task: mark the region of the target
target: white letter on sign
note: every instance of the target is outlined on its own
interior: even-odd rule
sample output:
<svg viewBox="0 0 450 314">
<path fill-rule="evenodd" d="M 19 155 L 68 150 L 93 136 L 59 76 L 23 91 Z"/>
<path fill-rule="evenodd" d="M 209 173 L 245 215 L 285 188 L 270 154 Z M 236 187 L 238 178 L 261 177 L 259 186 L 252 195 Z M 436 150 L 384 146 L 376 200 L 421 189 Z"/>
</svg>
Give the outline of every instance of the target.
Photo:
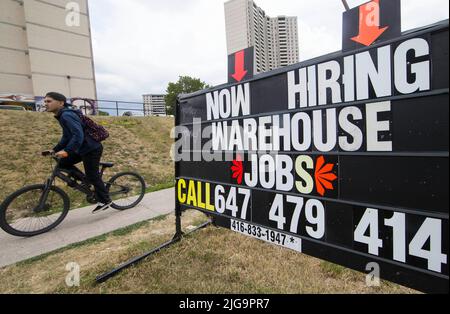
<svg viewBox="0 0 450 314">
<path fill-rule="evenodd" d="M 306 108 L 308 105 L 307 79 L 306 68 L 301 68 L 303 69 L 298 70 L 299 76 L 299 84 L 295 84 L 295 71 L 288 72 L 288 101 L 289 109 L 297 109 L 296 95 L 299 94 L 300 100 L 300 108 Z"/>
<path fill-rule="evenodd" d="M 339 115 L 339 124 L 344 131 L 351 135 L 353 139 L 352 143 L 349 142 L 347 136 L 339 136 L 339 143 L 341 147 L 344 151 L 355 152 L 353 151 L 358 151 L 361 147 L 363 143 L 363 134 L 361 130 L 354 124 L 349 120 L 349 115 L 355 120 L 362 120 L 363 116 L 361 110 L 357 107 L 347 107 L 342 109 Z"/>
<path fill-rule="evenodd" d="M 428 43 L 425 39 L 415 38 L 402 43 L 397 47 L 395 54 L 395 86 L 400 93 L 407 94 L 413 93 L 417 91 L 424 91 L 430 89 L 430 61 L 425 61 L 414 64 L 411 64 L 411 73 L 415 77 L 415 81 L 411 83 L 408 82 L 408 64 L 407 55 L 410 50 L 414 50 L 416 58 L 429 55 L 430 51 Z"/>
<path fill-rule="evenodd" d="M 382 102 L 369 104 L 366 105 L 367 122 L 367 151 L 392 151 L 392 141 L 379 141 L 378 137 L 379 131 L 390 131 L 390 121 L 378 121 L 378 113 L 382 112 L 391 111 L 391 105 L 390 100 L 386 102 Z"/>
<path fill-rule="evenodd" d="M 231 91 L 232 93 L 232 116 L 234 117 L 238 117 L 241 111 L 243 116 L 249 115 L 250 113 L 250 86 L 247 82 L 244 86 L 240 85 L 236 87 L 232 87 Z"/>
<path fill-rule="evenodd" d="M 331 101 L 333 104 L 342 102 L 341 92 L 341 88 L 338 82 L 340 75 L 341 70 L 338 61 L 330 61 L 318 65 L 318 87 L 319 101 L 319 105 L 326 105 L 328 100 L 327 97 L 327 90 L 330 89 L 331 91 L 332 99 Z M 329 78 L 327 77 L 329 72 L 331 74 Z"/>
<path fill-rule="evenodd" d="M 231 96 L 230 92 L 226 89 L 225 89 L 220 92 L 219 97 L 219 110 L 221 118 L 230 118 L 231 114 Z"/>
<path fill-rule="evenodd" d="M 280 191 L 286 191 L 290 192 L 293 188 L 294 180 L 292 173 L 293 166 L 293 162 L 290 156 L 283 155 L 279 155 L 275 157 L 276 161 L 276 189 Z"/>
<path fill-rule="evenodd" d="M 219 111 L 219 99 L 218 101 L 219 96 L 219 92 L 215 91 L 213 97 L 212 93 L 207 93 L 206 97 L 207 99 L 207 120 L 215 120 L 220 118 Z"/>
<path fill-rule="evenodd" d="M 323 127 L 322 118 L 322 110 L 317 110 L 313 112 L 313 130 L 314 143 L 317 149 L 322 152 L 327 152 L 331 151 L 335 147 L 337 142 L 336 109 L 332 108 L 326 110 L 326 128 Z M 326 136 L 325 144 L 323 140 L 325 132 Z"/>
<path fill-rule="evenodd" d="M 362 100 L 369 99 L 369 78 L 374 90 L 377 98 L 382 97 L 391 96 L 392 91 L 391 82 L 391 46 L 386 46 L 378 49 L 377 51 L 378 57 L 377 61 L 378 69 L 376 68 L 369 52 L 360 53 L 356 55 L 356 71 L 357 93 L 357 99 Z"/>
</svg>

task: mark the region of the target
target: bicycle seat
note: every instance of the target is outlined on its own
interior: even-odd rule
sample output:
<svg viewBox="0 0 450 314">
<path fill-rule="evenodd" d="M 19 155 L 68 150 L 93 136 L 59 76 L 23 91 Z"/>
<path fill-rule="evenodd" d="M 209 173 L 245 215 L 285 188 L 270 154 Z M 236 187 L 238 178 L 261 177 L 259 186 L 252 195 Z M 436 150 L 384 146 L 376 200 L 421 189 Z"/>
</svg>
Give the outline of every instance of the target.
<svg viewBox="0 0 450 314">
<path fill-rule="evenodd" d="M 114 165 L 114 163 L 104 162 L 100 162 L 100 165 L 103 167 L 108 168 L 112 168 Z"/>
</svg>

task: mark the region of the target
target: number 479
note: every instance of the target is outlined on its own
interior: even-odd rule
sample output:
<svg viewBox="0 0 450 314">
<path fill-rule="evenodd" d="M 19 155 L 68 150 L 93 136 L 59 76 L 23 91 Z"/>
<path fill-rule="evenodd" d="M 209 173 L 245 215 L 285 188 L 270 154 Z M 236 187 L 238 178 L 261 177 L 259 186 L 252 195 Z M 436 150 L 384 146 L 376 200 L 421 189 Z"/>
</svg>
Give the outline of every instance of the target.
<svg viewBox="0 0 450 314">
<path fill-rule="evenodd" d="M 428 262 L 428 269 L 440 273 L 442 264 L 447 264 L 447 255 L 442 253 L 442 222 L 440 219 L 426 218 L 409 245 L 409 255 L 426 259 Z M 374 209 L 368 208 L 364 214 L 355 231 L 354 236 L 355 241 L 368 245 L 368 253 L 379 256 L 379 249 L 383 247 L 383 240 L 378 238 L 379 222 L 379 215 L 378 210 Z M 395 213 L 392 218 L 384 220 L 385 226 L 392 227 L 393 231 L 393 259 L 400 262 L 406 263 L 406 215 L 403 213 Z M 429 238 L 430 245 L 429 250 L 423 249 Z M 366 234 L 368 230 L 369 235 Z"/>
</svg>

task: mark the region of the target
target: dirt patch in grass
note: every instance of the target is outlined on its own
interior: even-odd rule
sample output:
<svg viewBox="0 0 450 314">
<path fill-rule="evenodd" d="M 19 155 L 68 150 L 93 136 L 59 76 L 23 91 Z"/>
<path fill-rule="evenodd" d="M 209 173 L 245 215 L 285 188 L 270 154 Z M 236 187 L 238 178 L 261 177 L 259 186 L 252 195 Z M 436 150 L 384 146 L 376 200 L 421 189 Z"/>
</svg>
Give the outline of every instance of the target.
<svg viewBox="0 0 450 314">
<path fill-rule="evenodd" d="M 381 287 L 376 288 L 366 287 L 364 274 L 357 272 L 238 234 L 211 226 L 186 237 L 180 242 L 162 251 L 129 269 L 103 284 L 95 285 L 95 277 L 104 272 L 171 239 L 174 232 L 174 215 L 169 215 L 114 234 L 108 235 L 86 244 L 77 246 L 36 259 L 0 269 L 0 292 L 5 293 L 174 293 L 286 293 L 290 294 L 309 293 L 418 293 L 410 289 L 398 285 L 383 281 Z M 65 284 L 65 278 L 68 273 L 65 269 L 65 265 L 71 262 L 79 263 L 81 270 L 81 287 L 68 288 Z M 183 229 L 187 230 L 206 221 L 206 217 L 197 211 L 188 211 L 183 216 Z"/>
</svg>

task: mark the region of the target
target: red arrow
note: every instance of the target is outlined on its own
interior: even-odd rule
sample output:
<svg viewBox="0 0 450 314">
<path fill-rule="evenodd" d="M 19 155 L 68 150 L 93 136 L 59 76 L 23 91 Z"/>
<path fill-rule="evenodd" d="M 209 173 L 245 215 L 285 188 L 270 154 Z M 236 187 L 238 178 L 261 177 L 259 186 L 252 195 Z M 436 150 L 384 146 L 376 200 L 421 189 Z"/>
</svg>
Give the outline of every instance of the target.
<svg viewBox="0 0 450 314">
<path fill-rule="evenodd" d="M 354 41 L 366 46 L 370 46 L 374 42 L 388 29 L 388 26 L 380 29 L 380 9 L 379 0 L 374 0 L 364 5 L 360 6 L 359 32 L 359 36 L 357 36 L 350 39 Z"/>
<path fill-rule="evenodd" d="M 239 82 L 244 78 L 248 71 L 246 70 L 245 69 L 245 51 L 243 50 L 238 52 L 235 55 L 235 72 L 232 76 L 235 80 Z"/>
</svg>

